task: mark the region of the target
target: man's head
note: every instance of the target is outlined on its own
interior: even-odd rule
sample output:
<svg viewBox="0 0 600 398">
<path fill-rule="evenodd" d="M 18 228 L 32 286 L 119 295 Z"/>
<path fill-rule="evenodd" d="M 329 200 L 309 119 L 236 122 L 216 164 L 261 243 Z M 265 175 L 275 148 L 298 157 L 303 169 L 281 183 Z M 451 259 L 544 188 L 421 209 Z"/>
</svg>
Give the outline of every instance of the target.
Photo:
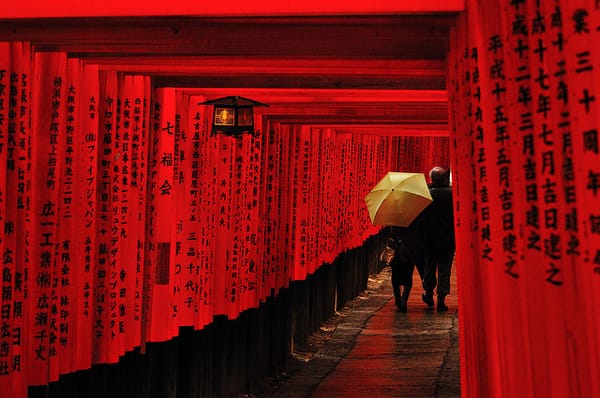
<svg viewBox="0 0 600 398">
<path fill-rule="evenodd" d="M 449 184 L 449 178 L 448 173 L 444 168 L 437 166 L 430 170 L 429 176 L 430 176 L 432 186 L 448 186 Z"/>
</svg>

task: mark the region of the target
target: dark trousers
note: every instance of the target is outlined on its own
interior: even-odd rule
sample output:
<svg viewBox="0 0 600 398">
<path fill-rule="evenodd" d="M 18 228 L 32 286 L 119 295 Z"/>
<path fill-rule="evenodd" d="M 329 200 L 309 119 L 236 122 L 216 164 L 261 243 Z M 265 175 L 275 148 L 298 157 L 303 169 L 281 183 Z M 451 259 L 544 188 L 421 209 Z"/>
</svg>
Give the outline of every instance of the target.
<svg viewBox="0 0 600 398">
<path fill-rule="evenodd" d="M 401 296 L 408 300 L 413 284 L 413 277 L 415 265 L 422 279 L 422 267 L 418 262 L 416 265 L 414 261 L 401 256 L 396 256 L 390 265 L 391 267 L 391 282 L 395 298 Z M 401 287 L 403 288 L 401 292 Z"/>
<path fill-rule="evenodd" d="M 454 250 L 443 250 L 445 251 L 440 251 L 434 256 L 428 256 L 424 261 L 422 278 L 423 282 L 423 287 L 426 292 L 431 293 L 437 287 L 437 294 L 440 296 L 447 296 L 450 292 L 450 282 L 451 270 L 454 254 Z"/>
</svg>

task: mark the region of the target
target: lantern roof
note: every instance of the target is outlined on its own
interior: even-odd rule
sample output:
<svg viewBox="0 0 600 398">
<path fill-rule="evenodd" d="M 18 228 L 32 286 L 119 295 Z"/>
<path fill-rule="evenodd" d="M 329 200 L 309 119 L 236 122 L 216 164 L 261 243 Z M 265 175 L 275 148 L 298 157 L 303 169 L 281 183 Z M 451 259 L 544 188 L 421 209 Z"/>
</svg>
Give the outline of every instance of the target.
<svg viewBox="0 0 600 398">
<path fill-rule="evenodd" d="M 223 97 L 199 103 L 199 105 L 216 105 L 237 107 L 258 106 L 269 106 L 269 105 L 254 100 L 239 96 L 226 96 L 228 97 Z"/>
</svg>

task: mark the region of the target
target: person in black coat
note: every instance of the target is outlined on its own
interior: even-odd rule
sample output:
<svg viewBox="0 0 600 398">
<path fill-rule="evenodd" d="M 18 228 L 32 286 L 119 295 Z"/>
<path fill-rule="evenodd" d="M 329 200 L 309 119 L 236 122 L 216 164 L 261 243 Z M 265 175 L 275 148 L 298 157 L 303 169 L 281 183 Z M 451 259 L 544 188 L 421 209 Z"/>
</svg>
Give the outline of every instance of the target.
<svg viewBox="0 0 600 398">
<path fill-rule="evenodd" d="M 415 266 L 421 276 L 423 262 L 422 257 L 423 243 L 422 224 L 418 217 L 407 227 L 388 227 L 388 239 L 396 252 L 394 257 L 390 264 L 391 270 L 391 282 L 395 299 L 395 304 L 401 312 L 407 312 L 407 304 L 413 284 L 413 277 Z"/>
<path fill-rule="evenodd" d="M 422 295 L 422 300 L 430 307 L 434 307 L 434 298 L 433 293 L 437 285 L 437 311 L 441 312 L 449 310 L 445 303 L 445 297 L 450 293 L 450 278 L 455 249 L 455 242 L 452 192 L 449 182 L 449 173 L 441 167 L 434 167 L 430 172 L 431 183 L 429 188 L 433 201 L 423 211 L 420 215 L 422 221 L 425 225 L 425 247 L 423 251 L 426 255 L 423 261 L 423 287 L 425 291 Z"/>
</svg>

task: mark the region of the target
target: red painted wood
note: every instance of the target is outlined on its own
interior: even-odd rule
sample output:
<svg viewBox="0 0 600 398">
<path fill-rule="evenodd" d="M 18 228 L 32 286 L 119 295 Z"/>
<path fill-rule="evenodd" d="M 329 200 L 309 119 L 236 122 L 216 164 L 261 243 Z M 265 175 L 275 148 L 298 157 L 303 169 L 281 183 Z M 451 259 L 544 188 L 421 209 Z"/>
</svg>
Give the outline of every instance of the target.
<svg viewBox="0 0 600 398">
<path fill-rule="evenodd" d="M 464 0 L 426 0 L 412 1 L 382 0 L 367 2 L 360 0 L 347 0 L 343 2 L 326 2 L 319 0 L 304 0 L 300 2 L 287 2 L 268 0 L 247 1 L 243 0 L 233 0 L 226 2 L 189 1 L 171 2 L 145 2 L 142 8 L 138 2 L 124 2 L 117 0 L 106 0 L 102 2 L 80 2 L 76 0 L 66 0 L 54 2 L 49 2 L 42 0 L 29 0 L 20 2 L 9 2 L 3 6 L 0 12 L 0 18 L 11 18 L 50 17 L 77 16 L 111 16 L 200 15 L 210 16 L 285 15 L 346 14 L 376 14 L 399 13 L 434 12 L 458 12 L 464 10 Z"/>
</svg>

